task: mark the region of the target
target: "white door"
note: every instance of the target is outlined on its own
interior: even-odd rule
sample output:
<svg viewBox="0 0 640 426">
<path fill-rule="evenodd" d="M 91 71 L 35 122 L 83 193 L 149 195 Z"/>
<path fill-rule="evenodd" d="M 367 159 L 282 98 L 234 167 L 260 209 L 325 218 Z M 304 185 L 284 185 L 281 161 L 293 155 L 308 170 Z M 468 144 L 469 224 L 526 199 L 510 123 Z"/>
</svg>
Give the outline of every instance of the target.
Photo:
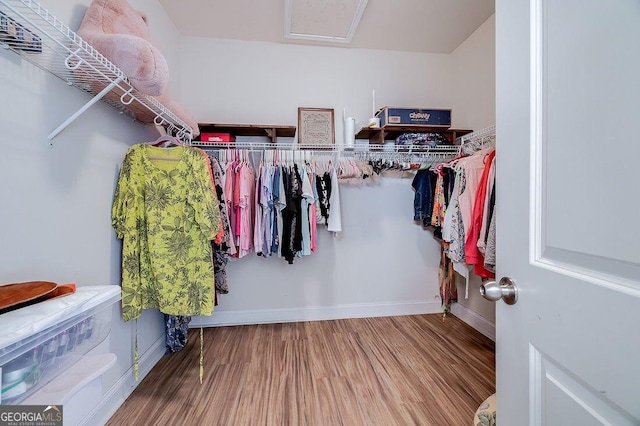
<svg viewBox="0 0 640 426">
<path fill-rule="evenodd" d="M 496 0 L 497 165 L 497 277 L 510 276 L 519 288 L 519 299 L 514 306 L 498 301 L 496 316 L 497 402 L 497 423 L 501 426 L 540 425 L 640 425 L 640 131 L 640 0 Z"/>
</svg>

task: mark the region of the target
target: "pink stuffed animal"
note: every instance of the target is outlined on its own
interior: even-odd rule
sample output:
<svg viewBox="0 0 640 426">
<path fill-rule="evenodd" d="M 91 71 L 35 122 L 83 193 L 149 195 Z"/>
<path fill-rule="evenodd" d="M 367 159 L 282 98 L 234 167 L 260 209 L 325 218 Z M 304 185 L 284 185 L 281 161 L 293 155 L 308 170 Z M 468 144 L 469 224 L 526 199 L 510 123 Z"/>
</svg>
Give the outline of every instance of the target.
<svg viewBox="0 0 640 426">
<path fill-rule="evenodd" d="M 82 38 L 123 72 L 136 90 L 142 93 L 153 97 L 193 129 L 193 137 L 199 134 L 198 124 L 189 112 L 171 98 L 168 90 L 169 72 L 167 62 L 150 33 L 146 16 L 129 5 L 126 0 L 93 0 L 89 7 L 77 32 Z M 134 103 L 127 107 L 135 116 L 137 120 L 146 123 L 153 123 L 156 116 L 146 108 L 138 104 Z M 119 96 L 112 92 L 106 96 L 117 103 Z M 104 88 L 104 83 L 96 81 L 96 89 Z"/>
<path fill-rule="evenodd" d="M 129 80 L 136 89 L 143 93 L 154 96 L 161 95 L 166 90 L 169 79 L 169 71 L 167 62 L 149 32 L 146 15 L 134 9 L 124 0 L 93 0 L 86 13 L 77 33 L 98 51 L 126 74 Z"/>
</svg>

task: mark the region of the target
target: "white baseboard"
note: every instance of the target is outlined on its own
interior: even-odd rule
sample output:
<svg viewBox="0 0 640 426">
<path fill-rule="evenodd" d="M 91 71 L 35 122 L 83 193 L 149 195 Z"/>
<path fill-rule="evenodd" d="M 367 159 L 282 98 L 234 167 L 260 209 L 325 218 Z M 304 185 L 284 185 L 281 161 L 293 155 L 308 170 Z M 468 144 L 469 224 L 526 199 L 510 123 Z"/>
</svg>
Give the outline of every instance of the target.
<svg viewBox="0 0 640 426">
<path fill-rule="evenodd" d="M 104 425 L 124 402 L 142 380 L 146 376 L 162 357 L 165 353 L 165 337 L 164 334 L 155 342 L 140 356 L 139 363 L 139 382 L 135 381 L 133 366 L 127 370 L 117 382 L 112 386 L 92 412 L 81 423 L 81 425 L 93 426 L 96 425 Z"/>
<path fill-rule="evenodd" d="M 234 311 L 214 310 L 213 316 L 201 317 L 195 317 L 191 322 L 191 327 L 197 327 L 201 325 L 205 327 L 236 325 L 310 321 L 391 316 L 441 313 L 442 309 L 439 301 L 424 301 L 420 302 L 410 302 L 359 304 L 354 304 L 325 307 L 315 307 L 284 309 L 277 309 Z"/>
<path fill-rule="evenodd" d="M 490 339 L 495 341 L 495 323 L 490 321 L 478 314 L 474 311 L 458 303 L 453 303 L 451 306 L 451 313 Z"/>
</svg>

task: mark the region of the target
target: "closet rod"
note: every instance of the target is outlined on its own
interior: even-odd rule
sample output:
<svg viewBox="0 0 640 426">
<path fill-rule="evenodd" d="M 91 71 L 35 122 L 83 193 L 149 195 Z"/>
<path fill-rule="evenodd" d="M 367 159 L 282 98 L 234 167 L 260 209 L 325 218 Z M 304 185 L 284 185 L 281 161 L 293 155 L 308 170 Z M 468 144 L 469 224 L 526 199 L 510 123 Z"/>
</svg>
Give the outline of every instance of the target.
<svg viewBox="0 0 640 426">
<path fill-rule="evenodd" d="M 369 152 L 382 153 L 386 152 L 393 153 L 413 153 L 420 154 L 435 153 L 458 154 L 460 151 L 460 146 L 454 145 L 437 145 L 433 147 L 426 145 L 411 145 L 389 144 L 379 145 L 361 144 L 357 144 L 353 146 L 337 145 L 328 146 L 323 144 L 309 145 L 303 145 L 292 143 L 270 143 L 248 142 L 207 142 L 193 141 L 192 146 L 204 149 L 233 149 L 253 151 L 287 150 L 321 152 L 330 153 Z"/>
<path fill-rule="evenodd" d="M 239 152 L 250 153 L 258 153 L 264 156 L 268 154 L 278 152 L 281 160 L 286 161 L 296 160 L 288 155 L 293 154 L 297 156 L 299 160 L 312 161 L 331 159 L 337 161 L 349 159 L 361 161 L 376 160 L 382 160 L 406 163 L 434 164 L 447 161 L 459 155 L 459 150 L 432 152 L 410 152 L 406 151 L 402 152 L 394 151 L 347 151 L 325 150 L 248 150 L 238 149 Z M 216 149 L 209 147 L 199 148 L 208 153 L 215 155 L 219 158 L 232 151 L 231 149 Z"/>
</svg>

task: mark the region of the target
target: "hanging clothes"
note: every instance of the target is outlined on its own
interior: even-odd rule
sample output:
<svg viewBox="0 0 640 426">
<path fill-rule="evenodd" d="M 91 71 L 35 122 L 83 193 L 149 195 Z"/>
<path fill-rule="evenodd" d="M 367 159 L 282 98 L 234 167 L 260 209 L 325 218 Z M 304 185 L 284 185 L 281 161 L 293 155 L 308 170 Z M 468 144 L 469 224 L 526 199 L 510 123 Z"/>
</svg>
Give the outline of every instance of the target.
<svg viewBox="0 0 640 426">
<path fill-rule="evenodd" d="M 255 187 L 253 203 L 255 211 L 255 215 L 253 233 L 253 245 L 256 255 L 263 255 L 263 246 L 265 242 L 264 228 L 263 221 L 266 210 L 263 204 L 264 194 L 263 185 L 266 183 L 264 173 L 264 166 L 260 165 L 256 177 L 257 181 Z"/>
<path fill-rule="evenodd" d="M 274 181 L 274 187 L 277 185 L 278 198 L 276 203 L 277 215 L 277 221 L 276 225 L 278 233 L 278 243 L 277 248 L 279 257 L 284 258 L 283 252 L 285 243 L 285 223 L 284 219 L 285 215 L 285 209 L 287 206 L 287 187 L 285 183 L 289 179 L 288 168 L 283 166 L 279 168 L 280 173 L 276 183 Z"/>
<path fill-rule="evenodd" d="M 206 160 L 199 152 L 184 146 L 161 148 L 143 144 L 131 146 L 123 160 L 112 208 L 112 223 L 118 238 L 123 239 L 122 260 L 122 316 L 125 321 L 137 318 L 143 309 L 157 308 L 164 313 L 174 315 L 211 315 L 215 299 L 213 264 L 211 242 L 218 232 L 220 224 L 219 209 L 208 173 Z"/>
<path fill-rule="evenodd" d="M 319 199 L 316 185 L 317 177 L 315 174 L 314 170 L 310 170 L 309 173 L 311 187 L 313 192 L 313 196 L 314 200 L 310 207 L 309 216 L 310 227 L 311 249 L 312 252 L 315 252 L 317 247 L 317 217 L 319 209 L 318 206 Z"/>
<path fill-rule="evenodd" d="M 318 197 L 318 205 L 319 205 L 317 221 L 319 223 L 325 222 L 325 224 L 328 224 L 329 217 L 330 211 L 330 201 L 332 189 L 332 181 L 330 173 L 326 172 L 320 176 L 316 176 L 316 185 Z"/>
<path fill-rule="evenodd" d="M 452 196 L 446 211 L 443 227 L 443 237 L 445 241 L 449 242 L 448 255 L 454 262 L 462 263 L 467 262 L 465 250 L 474 216 L 474 208 L 479 187 L 482 179 L 487 177 L 489 168 L 485 174 L 485 164 L 488 156 L 494 157 L 491 153 L 495 151 L 493 147 L 489 147 L 477 152 L 470 156 L 455 160 L 452 166 L 456 173 Z M 484 204 L 478 211 L 477 218 L 481 221 L 480 215 Z M 477 242 L 477 236 L 473 241 L 474 246 Z M 484 202 L 485 191 L 481 195 Z M 477 229 L 479 233 L 480 223 Z"/>
<path fill-rule="evenodd" d="M 206 161 L 208 174 L 213 188 L 214 188 L 214 196 L 218 202 L 219 206 L 219 198 L 215 189 L 215 181 L 213 173 L 212 165 L 209 157 L 205 151 L 199 148 L 191 148 L 198 152 L 204 157 Z M 220 244 L 224 236 L 224 229 L 222 225 L 222 219 L 220 216 L 219 223 L 219 229 L 214 240 L 213 240 L 215 244 Z"/>
<path fill-rule="evenodd" d="M 440 295 L 444 312 L 445 313 L 449 312 L 450 306 L 451 303 L 457 301 L 457 290 L 453 266 L 453 262 L 447 257 L 444 245 L 441 245 L 441 254 L 438 272 Z"/>
<path fill-rule="evenodd" d="M 487 181 L 488 189 L 485 196 L 484 210 L 482 216 L 482 223 L 477 244 L 478 250 L 483 254 L 486 252 L 486 242 L 488 234 L 488 230 L 495 205 L 495 157 L 491 164 L 491 165 Z"/>
<path fill-rule="evenodd" d="M 470 226 L 465 244 L 465 251 L 466 263 L 470 265 L 474 265 L 474 272 L 478 275 L 484 278 L 494 278 L 494 273 L 484 268 L 484 257 L 478 248 L 478 242 L 482 225 L 485 208 L 486 195 L 491 184 L 489 181 L 489 176 L 495 155 L 495 149 L 484 157 L 485 163 L 484 169 L 477 188 Z"/>
<path fill-rule="evenodd" d="M 337 233 L 342 231 L 341 213 L 341 209 L 339 191 L 338 179 L 336 170 L 334 168 L 331 175 L 331 193 L 329 197 L 329 218 L 327 224 L 327 230 L 331 232 Z"/>
<path fill-rule="evenodd" d="M 301 215 L 302 183 L 296 164 L 291 168 L 282 168 L 283 180 L 285 189 L 286 205 L 282 211 L 283 229 L 281 253 L 288 263 L 292 264 L 298 251 L 302 250 L 302 232 Z"/>
<path fill-rule="evenodd" d="M 436 185 L 434 189 L 433 202 L 433 208 L 430 216 L 431 220 L 430 225 L 436 228 L 440 229 L 441 225 L 444 221 L 444 214 L 448 201 L 445 197 L 445 186 L 444 179 L 446 175 L 441 172 L 434 171 L 433 171 L 436 175 Z M 440 239 L 441 237 L 441 230 L 440 232 Z"/>
<path fill-rule="evenodd" d="M 230 236 L 233 241 L 232 245 L 236 248 L 236 252 L 234 254 L 237 258 L 239 249 L 238 244 L 238 235 L 237 226 L 238 222 L 236 218 L 237 213 L 234 198 L 236 183 L 235 162 L 230 162 L 225 165 L 225 175 L 224 192 L 226 200 L 226 209 L 230 224 L 230 230 L 231 234 Z"/>
<path fill-rule="evenodd" d="M 287 203 L 281 203 L 281 188 L 283 187 L 281 167 L 274 167 L 274 170 L 272 182 L 273 206 L 272 225 L 271 223 L 272 233 L 271 255 L 279 253 L 280 244 L 282 236 L 282 220 L 281 211 Z"/>
<path fill-rule="evenodd" d="M 461 214 L 463 221 L 463 231 L 466 237 L 469 232 L 473 218 L 473 211 L 478 188 L 484 172 L 488 154 L 489 155 L 496 150 L 492 146 L 476 152 L 472 155 L 461 160 L 456 167 L 464 170 L 465 184 L 459 195 L 459 203 Z"/>
<path fill-rule="evenodd" d="M 450 202 L 447 206 L 443 224 L 442 236 L 444 241 L 448 242 L 447 251 L 448 257 L 455 262 L 464 262 L 464 231 L 462 215 L 459 201 L 460 193 L 464 191 L 466 187 L 466 181 L 463 168 L 457 171 Z"/>
<path fill-rule="evenodd" d="M 496 257 L 496 216 L 495 211 L 492 215 L 488 231 L 484 264 L 485 268 L 495 273 Z"/>
<path fill-rule="evenodd" d="M 182 316 L 168 315 L 164 314 L 165 322 L 165 354 L 175 353 L 181 350 L 186 346 L 188 338 L 188 327 L 191 320 L 191 316 Z"/>
<path fill-rule="evenodd" d="M 434 190 L 436 187 L 435 183 L 432 188 L 431 181 L 437 178 L 428 167 L 417 171 L 412 181 L 412 187 L 414 191 L 414 221 L 419 222 L 424 226 L 430 226 L 432 222 L 433 204 L 437 195 Z"/>
<path fill-rule="evenodd" d="M 302 179 L 301 206 L 301 234 L 302 238 L 301 245 L 301 249 L 298 253 L 299 256 L 306 256 L 311 255 L 312 249 L 312 243 L 311 238 L 312 226 L 311 222 L 315 222 L 315 216 L 311 216 L 311 207 L 315 202 L 313 187 L 312 189 L 309 173 L 306 167 L 302 167 L 301 177 Z"/>
<path fill-rule="evenodd" d="M 223 164 L 212 164 L 212 170 L 219 168 L 214 174 L 214 182 L 220 204 L 221 226 L 225 230 L 218 233 L 218 245 L 214 244 L 214 267 L 218 293 L 226 293 L 225 255 L 218 255 L 220 250 L 235 257 L 240 258 L 254 252 L 261 257 L 269 257 L 275 254 L 291 263 L 297 258 L 310 255 L 317 250 L 317 222 L 324 223 L 327 230 L 334 233 L 341 232 L 342 228 L 339 182 L 357 183 L 374 174 L 372 167 L 364 162 L 359 163 L 350 158 L 336 158 L 331 156 L 321 160 L 310 161 L 305 153 L 284 156 L 286 164 L 280 164 L 280 153 L 265 151 L 258 167 L 254 170 L 246 153 L 242 151 L 231 150 L 218 153 Z M 219 247 L 222 239 L 226 242 L 226 246 Z M 316 173 L 316 165 L 320 171 Z"/>
<path fill-rule="evenodd" d="M 227 294 L 229 291 L 226 269 L 226 265 L 230 255 L 234 254 L 236 250 L 231 233 L 231 229 L 226 207 L 226 200 L 223 188 L 223 174 L 222 169 L 218 162 L 215 158 L 210 158 L 213 173 L 216 192 L 219 202 L 219 209 L 223 231 L 223 238 L 220 243 L 212 242 L 213 252 L 214 271 L 216 291 L 222 294 Z"/>
<path fill-rule="evenodd" d="M 481 142 L 474 141 L 473 149 L 465 144 L 461 150 L 465 154 L 430 168 L 434 174 L 427 175 L 422 170 L 418 171 L 411 184 L 414 190 L 414 219 L 424 224 L 425 219 L 433 228 L 435 238 L 442 239 L 442 254 L 439 271 L 441 296 L 445 313 L 449 308 L 449 304 L 457 298 L 454 279 L 452 275 L 454 271 L 465 277 L 468 285 L 470 271 L 483 278 L 493 278 L 495 271 L 495 148 L 491 145 L 495 140 L 495 128 L 489 128 L 481 133 Z M 483 145 L 485 140 L 490 145 Z"/>
<path fill-rule="evenodd" d="M 246 152 L 235 151 L 226 153 L 235 158 L 231 159 L 227 156 L 227 162 L 221 166 L 224 176 L 222 188 L 226 202 L 226 212 L 229 219 L 231 237 L 233 242 L 229 244 L 230 254 L 234 257 L 241 258 L 254 251 L 254 231 L 256 216 L 256 197 L 260 194 L 256 194 L 256 174 L 248 160 Z"/>
<path fill-rule="evenodd" d="M 257 174 L 257 181 L 255 195 L 254 247 L 257 254 L 266 257 L 271 257 L 274 240 L 274 220 L 275 202 L 274 179 L 276 167 L 271 165 L 261 164 Z"/>
<path fill-rule="evenodd" d="M 239 175 L 238 199 L 239 213 L 239 219 L 240 223 L 239 238 L 240 248 L 239 257 L 243 257 L 253 252 L 254 244 L 253 234 L 255 215 L 255 190 L 256 186 L 255 179 L 256 177 L 253 169 L 248 163 L 244 162 L 240 164 Z"/>
</svg>

